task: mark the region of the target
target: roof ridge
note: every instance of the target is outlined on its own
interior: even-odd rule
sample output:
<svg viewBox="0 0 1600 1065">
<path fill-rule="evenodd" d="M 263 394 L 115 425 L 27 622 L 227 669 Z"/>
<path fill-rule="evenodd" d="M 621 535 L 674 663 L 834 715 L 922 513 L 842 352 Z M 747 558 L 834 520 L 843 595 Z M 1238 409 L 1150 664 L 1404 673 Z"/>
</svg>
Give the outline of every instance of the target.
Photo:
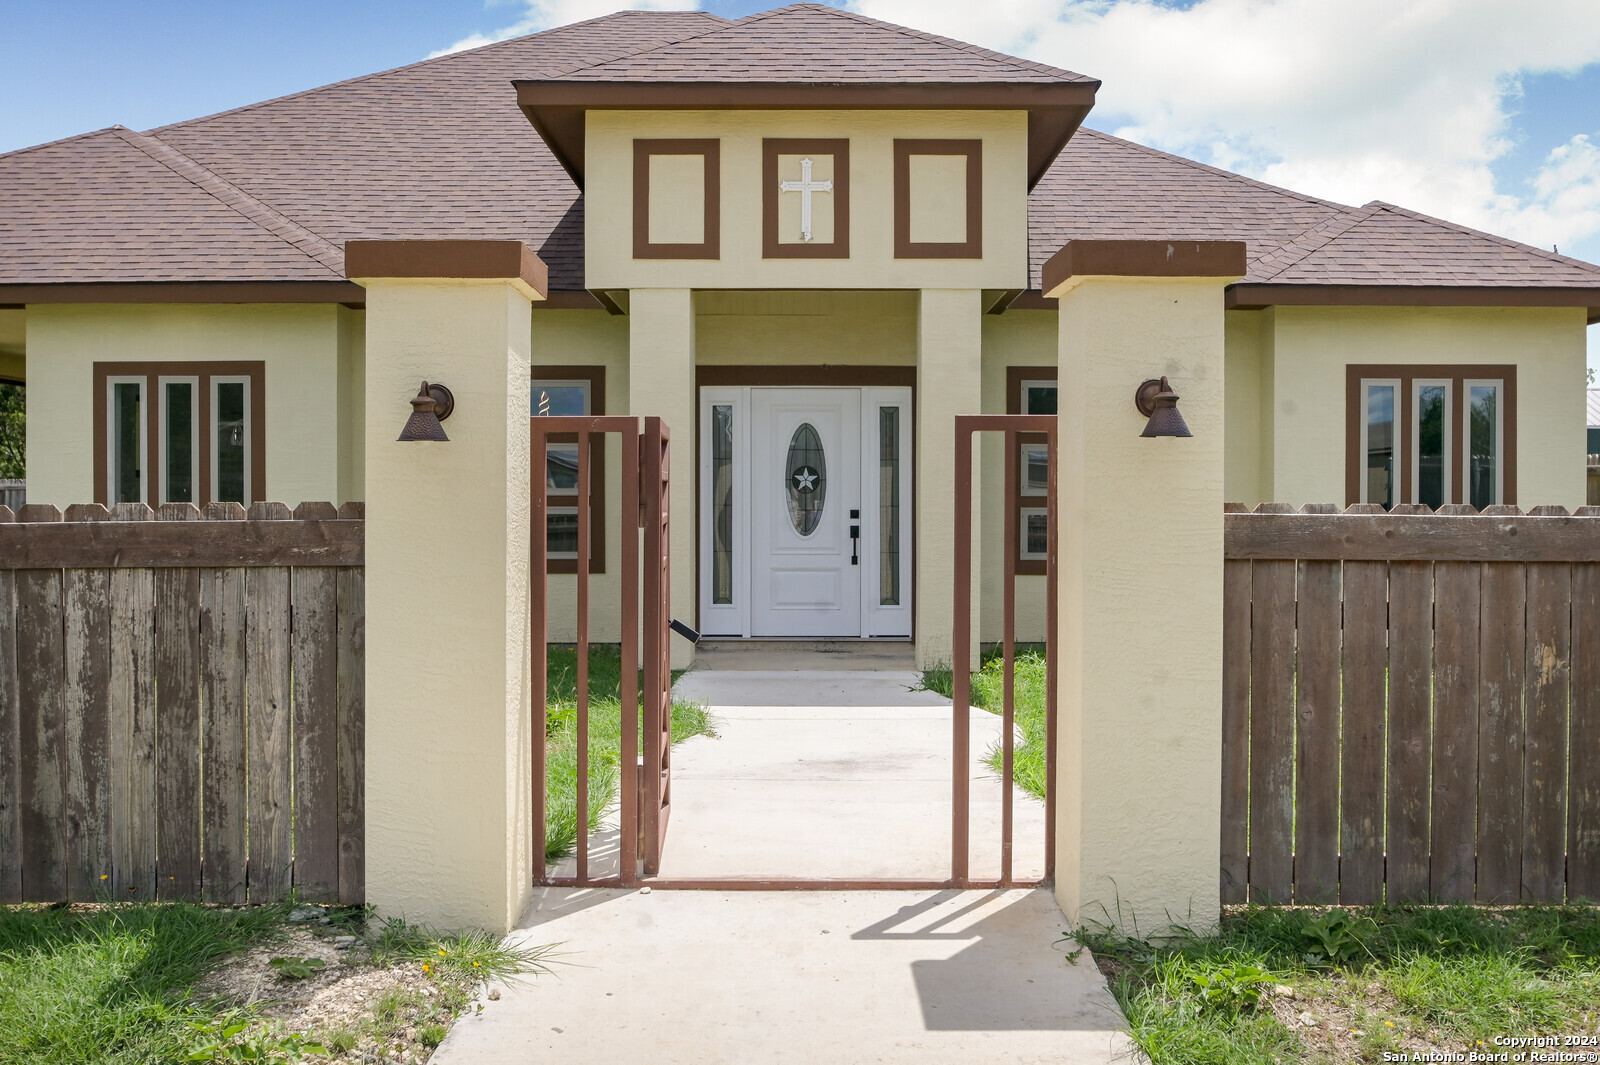
<svg viewBox="0 0 1600 1065">
<path fill-rule="evenodd" d="M 1322 220 L 1299 235 L 1258 259 L 1253 273 L 1259 273 L 1259 280 L 1268 281 L 1307 259 L 1375 214 L 1378 210 L 1370 204 L 1360 208 L 1352 208 Z"/>
<path fill-rule="evenodd" d="M 479 54 L 489 49 L 511 44 L 547 34 L 555 34 L 620 18 L 655 14 L 696 15 L 725 22 L 729 21 L 709 12 L 691 11 L 668 12 L 625 10 L 493 42 L 473 48 L 452 52 L 325 84 L 152 128 L 146 132 L 152 134 L 182 126 L 190 126 L 325 91 L 376 79 L 427 64 L 440 63 L 466 56 Z"/>
<path fill-rule="evenodd" d="M 1554 252 L 1458 223 L 1378 200 L 1372 200 L 1365 206 L 1378 210 L 1388 211 L 1443 228 L 1486 239 L 1517 251 L 1530 252 L 1552 262 L 1600 273 L 1600 265 Z"/>
<path fill-rule="evenodd" d="M 846 19 L 981 57 L 999 65 L 1054 75 L 1069 75 L 1083 81 L 1100 82 L 1085 75 L 999 52 L 898 24 L 872 18 L 850 10 L 831 7 L 824 4 L 805 1 L 751 14 L 735 20 L 725 20 L 725 24 L 701 33 L 662 43 L 624 55 L 596 61 L 563 71 L 557 78 L 604 66 L 622 59 L 635 59 L 654 51 L 673 47 L 742 26 L 746 26 L 804 9 Z"/>
<path fill-rule="evenodd" d="M 1135 141 L 1115 136 L 1083 125 L 1074 137 L 1084 134 L 1125 145 L 1150 155 L 1155 156 L 1187 166 L 1306 202 L 1329 207 L 1340 213 L 1355 209 L 1352 205 L 1348 205 L 1279 186 L 1228 170 L 1154 148 Z"/>
<path fill-rule="evenodd" d="M 116 125 L 112 131 L 127 143 L 266 231 L 286 242 L 336 275 L 343 277 L 343 257 L 340 250 L 323 238 L 152 134 L 138 132 Z"/>
</svg>

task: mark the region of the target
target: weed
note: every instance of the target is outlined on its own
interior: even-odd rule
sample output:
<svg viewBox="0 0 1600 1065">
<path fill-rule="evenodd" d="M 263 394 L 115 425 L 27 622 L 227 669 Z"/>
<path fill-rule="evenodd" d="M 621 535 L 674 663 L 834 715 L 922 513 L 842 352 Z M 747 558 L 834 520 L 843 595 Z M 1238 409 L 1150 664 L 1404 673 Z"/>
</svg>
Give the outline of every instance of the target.
<svg viewBox="0 0 1600 1065">
<path fill-rule="evenodd" d="M 340 1028 L 324 1033 L 319 1040 L 328 1050 L 332 1055 L 344 1055 L 355 1049 L 359 1042 L 359 1037 L 357 1033 L 347 1028 Z"/>
<path fill-rule="evenodd" d="M 423 1025 L 419 1030 L 418 1039 L 423 1045 L 430 1048 L 437 1047 L 444 1039 L 448 1030 L 446 1026 L 435 1024 Z"/>
<path fill-rule="evenodd" d="M 1192 964 L 1189 976 L 1198 989 L 1198 998 L 1204 1007 L 1232 1015 L 1258 1007 L 1268 986 L 1274 981 L 1271 974 L 1257 966 L 1239 962 L 1228 964 Z"/>
<path fill-rule="evenodd" d="M 1308 949 L 1305 954 L 1305 963 L 1312 968 L 1326 965 L 1345 966 L 1361 956 L 1372 957 L 1368 943 L 1377 926 L 1371 917 L 1353 916 L 1346 910 L 1331 910 L 1306 920 L 1301 933 Z"/>
<path fill-rule="evenodd" d="M 326 961 L 317 957 L 285 957 L 272 958 L 269 963 L 270 967 L 276 971 L 280 980 L 300 980 L 308 978 L 326 967 Z"/>
<path fill-rule="evenodd" d="M 308 1055 L 325 1056 L 330 1052 L 323 1044 L 310 1041 L 301 1035 L 275 1031 L 252 1031 L 249 1018 L 238 1011 L 230 1011 L 218 1017 L 191 1023 L 191 1027 L 200 1035 L 202 1043 L 183 1060 L 194 1062 L 249 1062 L 264 1065 L 286 1065 L 303 1061 Z"/>
</svg>

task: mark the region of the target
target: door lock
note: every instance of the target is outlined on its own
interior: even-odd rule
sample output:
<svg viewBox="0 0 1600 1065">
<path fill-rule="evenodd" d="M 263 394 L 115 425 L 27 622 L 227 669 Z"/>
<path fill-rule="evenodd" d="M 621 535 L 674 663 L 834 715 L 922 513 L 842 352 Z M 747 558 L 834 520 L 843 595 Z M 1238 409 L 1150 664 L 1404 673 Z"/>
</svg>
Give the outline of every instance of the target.
<svg viewBox="0 0 1600 1065">
<path fill-rule="evenodd" d="M 850 534 L 852 542 L 852 549 L 851 566 L 859 565 L 858 550 L 860 535 L 860 528 L 859 524 L 852 524 L 850 527 Z M 859 511 L 852 511 L 852 516 L 858 516 Z"/>
</svg>

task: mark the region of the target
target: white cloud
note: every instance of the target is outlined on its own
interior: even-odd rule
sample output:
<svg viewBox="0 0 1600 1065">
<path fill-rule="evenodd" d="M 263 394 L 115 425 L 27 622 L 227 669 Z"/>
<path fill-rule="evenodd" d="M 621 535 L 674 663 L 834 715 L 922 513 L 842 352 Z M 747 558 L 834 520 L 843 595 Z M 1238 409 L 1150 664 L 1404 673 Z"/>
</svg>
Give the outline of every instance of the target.
<svg viewBox="0 0 1600 1065">
<path fill-rule="evenodd" d="M 1489 165 L 1510 148 L 1507 133 L 1524 73 L 1576 70 L 1600 59 L 1600 5 L 1590 0 L 1542 0 L 1528 5 L 1479 0 L 1203 0 L 1186 9 L 1132 0 L 850 0 L 854 10 L 1091 74 L 1104 80 L 1094 115 L 1126 118 L 1117 133 L 1295 189 L 1354 204 L 1381 198 L 1546 247 L 1600 247 L 1600 130 L 1551 151 L 1530 189 L 1497 189 Z"/>
<path fill-rule="evenodd" d="M 697 0 L 607 0 L 524 0 L 522 16 L 510 24 L 487 34 L 475 33 L 431 54 L 429 58 L 478 47 L 514 37 L 609 14 L 623 8 L 635 10 L 693 10 L 700 6 Z"/>
</svg>

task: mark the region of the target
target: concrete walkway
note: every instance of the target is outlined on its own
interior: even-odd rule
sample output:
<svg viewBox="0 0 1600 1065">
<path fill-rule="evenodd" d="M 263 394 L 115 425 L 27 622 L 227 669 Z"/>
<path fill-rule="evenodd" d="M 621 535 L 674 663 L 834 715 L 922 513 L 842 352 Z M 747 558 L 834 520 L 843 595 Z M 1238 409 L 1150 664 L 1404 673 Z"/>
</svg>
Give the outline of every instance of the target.
<svg viewBox="0 0 1600 1065">
<path fill-rule="evenodd" d="M 1086 952 L 1073 960 L 1071 942 L 1059 942 L 1065 923 L 1047 892 L 826 892 L 578 891 L 545 890 L 510 941 L 527 945 L 561 943 L 567 957 L 556 973 L 505 989 L 478 1014 L 463 1016 L 432 1059 L 433 1065 L 514 1065 L 550 1061 L 623 1061 L 654 1065 L 864 1065 L 868 1063 L 1086 1065 L 1137 1060 L 1105 983 Z"/>
<path fill-rule="evenodd" d="M 548 889 L 541 892 L 511 941 L 530 945 L 560 943 L 568 958 L 557 974 L 509 989 L 457 1024 L 432 1060 L 442 1065 L 559 1060 L 746 1065 L 750 1063 L 1101 1063 L 1133 1057 L 1119 1014 L 1092 959 L 1061 940 L 1066 924 L 1048 891 L 642 891 Z M 950 875 L 952 708 L 948 700 L 917 688 L 919 676 L 908 669 L 843 670 L 835 654 L 799 664 L 781 650 L 760 650 L 683 675 L 675 694 L 709 705 L 720 735 L 694 738 L 674 748 L 673 807 L 661 871 L 663 877 L 757 876 L 944 879 Z M 970 714 L 971 875 L 994 878 L 999 870 L 1000 786 L 981 760 L 1001 731 L 998 717 L 978 710 Z M 1019 789 L 1015 796 L 1016 876 L 1038 876 L 1043 870 L 1043 805 Z M 615 810 L 592 840 L 592 875 L 616 872 Z"/>
</svg>

